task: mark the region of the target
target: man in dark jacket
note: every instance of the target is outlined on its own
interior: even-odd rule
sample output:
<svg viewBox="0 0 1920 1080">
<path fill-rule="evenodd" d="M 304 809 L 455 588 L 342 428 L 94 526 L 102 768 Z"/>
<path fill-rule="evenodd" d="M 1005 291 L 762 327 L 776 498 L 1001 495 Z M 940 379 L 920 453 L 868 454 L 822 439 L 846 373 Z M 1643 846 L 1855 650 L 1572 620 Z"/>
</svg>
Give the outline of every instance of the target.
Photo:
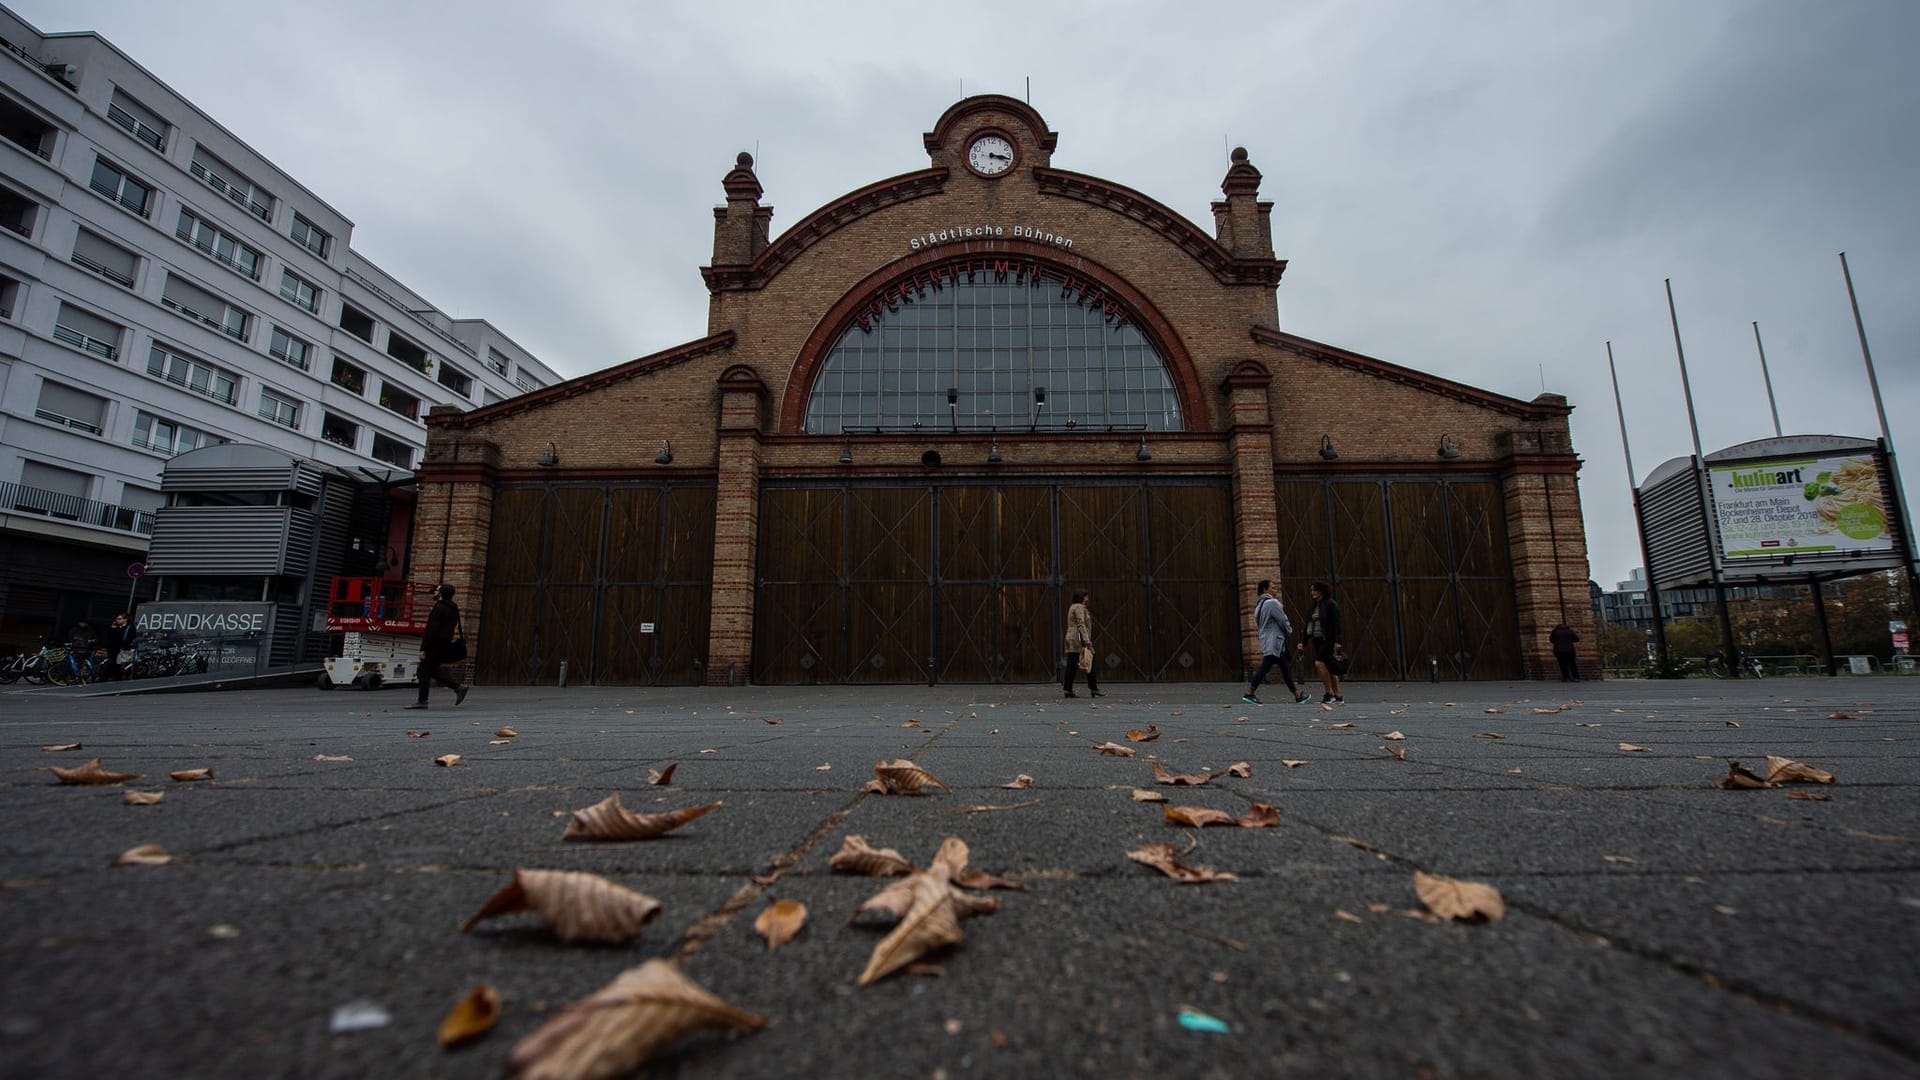
<svg viewBox="0 0 1920 1080">
<path fill-rule="evenodd" d="M 1551 630 L 1549 636 L 1553 652 L 1560 668 L 1562 681 L 1579 681 L 1575 644 L 1581 640 L 1579 634 L 1563 621 Z"/>
<path fill-rule="evenodd" d="M 460 612 L 453 600 L 455 593 L 454 586 L 443 584 L 436 591 L 436 601 L 429 614 L 422 640 L 418 666 L 419 690 L 418 700 L 406 709 L 427 709 L 431 682 L 436 681 L 455 692 L 455 705 L 462 704 L 470 689 L 470 685 L 463 685 L 442 672 L 441 664 L 458 661 L 451 655 L 456 636 L 464 646 L 464 636 L 460 629 Z"/>
</svg>

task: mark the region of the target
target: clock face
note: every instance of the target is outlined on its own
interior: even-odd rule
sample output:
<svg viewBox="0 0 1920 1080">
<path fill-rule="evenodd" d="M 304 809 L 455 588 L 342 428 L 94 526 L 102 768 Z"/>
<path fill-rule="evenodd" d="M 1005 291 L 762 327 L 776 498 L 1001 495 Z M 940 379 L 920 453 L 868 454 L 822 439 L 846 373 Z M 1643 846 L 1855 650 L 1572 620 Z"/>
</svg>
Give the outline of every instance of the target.
<svg viewBox="0 0 1920 1080">
<path fill-rule="evenodd" d="M 989 176 L 1001 174 L 1011 168 L 1014 160 L 1014 148 L 1008 140 L 998 135 L 983 135 L 973 142 L 968 151 L 968 164 L 978 173 Z"/>
</svg>

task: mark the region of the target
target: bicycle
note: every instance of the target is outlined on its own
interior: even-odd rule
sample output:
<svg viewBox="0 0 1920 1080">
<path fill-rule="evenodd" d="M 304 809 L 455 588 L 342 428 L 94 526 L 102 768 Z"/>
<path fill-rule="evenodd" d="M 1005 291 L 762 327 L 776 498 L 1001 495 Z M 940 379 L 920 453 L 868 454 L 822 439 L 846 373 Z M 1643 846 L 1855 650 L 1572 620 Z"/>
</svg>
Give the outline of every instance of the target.
<svg viewBox="0 0 1920 1080">
<path fill-rule="evenodd" d="M 1719 679 L 1734 677 L 1735 668 L 1730 668 L 1723 654 L 1716 651 L 1705 660 L 1705 670 L 1713 677 Z M 1765 677 L 1764 668 L 1756 658 L 1740 653 L 1736 653 L 1735 662 L 1738 671 L 1743 675 L 1757 679 Z"/>
</svg>

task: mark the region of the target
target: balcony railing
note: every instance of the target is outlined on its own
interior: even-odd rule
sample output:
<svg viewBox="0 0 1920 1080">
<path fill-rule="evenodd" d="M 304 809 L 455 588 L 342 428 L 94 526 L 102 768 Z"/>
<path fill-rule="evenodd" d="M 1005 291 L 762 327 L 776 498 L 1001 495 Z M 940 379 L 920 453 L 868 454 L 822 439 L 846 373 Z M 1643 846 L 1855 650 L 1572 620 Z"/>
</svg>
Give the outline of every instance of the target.
<svg viewBox="0 0 1920 1080">
<path fill-rule="evenodd" d="M 29 142 L 29 132 L 17 130 L 10 130 L 5 133 L 7 139 L 46 160 L 51 161 L 51 152 L 44 147 L 45 133 L 43 132 Z"/>
<path fill-rule="evenodd" d="M 127 287 L 133 287 L 134 281 L 132 275 L 101 263 L 76 251 L 71 256 L 72 262 L 103 277 Z"/>
<path fill-rule="evenodd" d="M 111 120 L 157 151 L 164 150 L 164 132 L 153 128 L 116 104 L 109 104 L 108 115 Z"/>
<path fill-rule="evenodd" d="M 56 323 L 53 334 L 56 340 L 109 360 L 117 359 L 117 345 L 93 338 L 82 332 Z"/>
<path fill-rule="evenodd" d="M 207 169 L 199 160 L 190 164 L 190 173 L 215 190 L 225 195 L 265 222 L 270 220 L 272 207 L 254 199 L 248 185 L 235 184 Z"/>
<path fill-rule="evenodd" d="M 35 414 L 36 418 L 67 427 L 88 432 L 96 435 L 102 433 L 102 429 L 99 423 L 69 416 L 50 410 L 42 408 L 36 408 Z"/>
<path fill-rule="evenodd" d="M 416 317 L 423 326 L 462 352 L 477 358 L 478 354 L 475 348 L 444 331 L 427 317 L 435 313 L 430 309 L 423 311 L 408 308 L 402 302 L 385 291 L 366 277 L 353 269 L 348 267 L 346 275 L 375 294 L 386 300 L 396 308 Z"/>
<path fill-rule="evenodd" d="M 150 536 L 154 527 L 154 516 L 152 512 L 89 500 L 63 493 L 11 483 L 0 483 L 0 510 L 42 515 L 53 519 Z"/>
<path fill-rule="evenodd" d="M 163 297 L 161 302 L 164 306 L 185 316 L 201 322 L 229 336 L 243 340 L 246 336 L 246 317 L 242 316 L 239 327 L 234 326 L 196 310 L 171 298 Z"/>
</svg>

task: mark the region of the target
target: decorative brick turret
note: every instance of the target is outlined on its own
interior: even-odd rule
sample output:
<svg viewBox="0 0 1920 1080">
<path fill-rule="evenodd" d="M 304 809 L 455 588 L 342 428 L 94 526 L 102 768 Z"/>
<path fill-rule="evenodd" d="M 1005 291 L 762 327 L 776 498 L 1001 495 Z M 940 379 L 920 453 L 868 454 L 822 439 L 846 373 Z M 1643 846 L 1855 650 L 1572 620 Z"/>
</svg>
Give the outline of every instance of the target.
<svg viewBox="0 0 1920 1080">
<path fill-rule="evenodd" d="M 1212 203 L 1216 226 L 1216 239 L 1237 259 L 1272 259 L 1274 255 L 1270 219 L 1273 203 L 1257 199 L 1262 175 L 1251 163 L 1245 148 L 1235 148 L 1231 154 L 1232 163 L 1221 185 L 1226 201 Z"/>
<path fill-rule="evenodd" d="M 763 190 L 753 169 L 754 161 L 750 154 L 742 151 L 737 157 L 735 167 L 721 181 L 726 194 L 726 206 L 714 208 L 715 228 L 712 263 L 714 267 L 745 267 L 767 247 L 773 208 L 759 203 Z"/>
</svg>

